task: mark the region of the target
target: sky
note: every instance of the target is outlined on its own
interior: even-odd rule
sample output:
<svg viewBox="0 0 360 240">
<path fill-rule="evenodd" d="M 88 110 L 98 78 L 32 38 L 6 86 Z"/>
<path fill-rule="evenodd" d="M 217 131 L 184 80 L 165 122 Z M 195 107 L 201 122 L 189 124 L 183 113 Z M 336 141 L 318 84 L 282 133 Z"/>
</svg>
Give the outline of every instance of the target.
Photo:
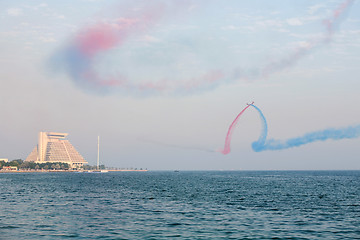
<svg viewBox="0 0 360 240">
<path fill-rule="evenodd" d="M 276 139 L 287 139 L 328 128 L 339 128 L 359 125 L 360 81 L 360 2 L 339 0 L 289 1 L 188 0 L 116 1 L 107 0 L 37 1 L 0 1 L 0 158 L 25 159 L 37 143 L 37 134 L 41 131 L 67 132 L 70 141 L 90 164 L 96 164 L 98 135 L 101 141 L 101 162 L 107 166 L 147 168 L 155 170 L 359 170 L 360 138 L 317 142 L 283 150 L 255 152 L 251 147 L 262 132 L 262 121 L 255 109 L 249 108 L 240 118 L 232 135 L 231 150 L 226 156 L 217 151 L 222 148 L 230 125 L 246 104 L 253 101 L 266 117 L 269 137 Z"/>
</svg>

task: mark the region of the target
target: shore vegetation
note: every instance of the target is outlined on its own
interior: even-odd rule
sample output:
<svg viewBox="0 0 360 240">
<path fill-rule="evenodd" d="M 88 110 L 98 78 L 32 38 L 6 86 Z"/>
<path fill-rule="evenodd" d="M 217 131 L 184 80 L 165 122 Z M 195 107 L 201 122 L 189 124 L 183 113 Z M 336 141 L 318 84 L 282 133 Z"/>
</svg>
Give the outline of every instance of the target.
<svg viewBox="0 0 360 240">
<path fill-rule="evenodd" d="M 33 162 L 25 161 L 21 159 L 16 159 L 8 162 L 2 161 L 0 161 L 0 171 L 4 167 L 9 167 L 9 166 L 13 167 L 17 167 L 17 169 L 28 170 L 69 170 L 70 167 L 69 164 L 60 162 L 55 162 L 37 163 Z"/>
</svg>

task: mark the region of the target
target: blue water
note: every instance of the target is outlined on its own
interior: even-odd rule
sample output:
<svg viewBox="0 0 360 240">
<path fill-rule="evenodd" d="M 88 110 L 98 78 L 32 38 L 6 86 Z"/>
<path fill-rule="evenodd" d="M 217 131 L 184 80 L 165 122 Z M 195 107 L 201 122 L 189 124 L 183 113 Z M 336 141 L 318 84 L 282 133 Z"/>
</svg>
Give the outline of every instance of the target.
<svg viewBox="0 0 360 240">
<path fill-rule="evenodd" d="M 360 171 L 267 171 L 252 172 L 248 171 L 228 172 L 150 172 L 82 173 L 46 173 L 0 174 L 0 239 L 221 239 L 360 239 Z"/>
</svg>

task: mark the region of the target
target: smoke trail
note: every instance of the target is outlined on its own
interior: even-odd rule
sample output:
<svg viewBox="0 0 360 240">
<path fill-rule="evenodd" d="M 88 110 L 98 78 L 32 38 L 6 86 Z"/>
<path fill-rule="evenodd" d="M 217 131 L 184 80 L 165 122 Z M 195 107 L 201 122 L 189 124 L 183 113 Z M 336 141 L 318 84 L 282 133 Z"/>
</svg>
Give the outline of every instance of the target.
<svg viewBox="0 0 360 240">
<path fill-rule="evenodd" d="M 54 56 L 52 66 L 58 69 L 61 65 L 74 81 L 82 87 L 90 88 L 95 88 L 121 86 L 125 88 L 131 87 L 131 83 L 126 77 L 119 75 L 115 77 L 105 78 L 99 75 L 94 69 L 94 63 L 98 55 L 105 51 L 108 51 L 122 45 L 129 38 L 135 35 L 143 32 L 147 29 L 152 27 L 163 15 L 167 6 L 159 2 L 154 1 L 151 5 L 147 5 L 140 10 L 137 16 L 129 16 L 116 19 L 112 21 L 102 22 L 81 30 L 70 42 L 67 47 Z"/>
<path fill-rule="evenodd" d="M 325 141 L 330 139 L 335 140 L 348 139 L 352 139 L 360 137 L 360 125 L 346 127 L 344 128 L 330 128 L 323 130 L 311 132 L 298 137 L 292 138 L 285 140 L 266 139 L 268 129 L 266 120 L 262 112 L 259 108 L 254 105 L 250 105 L 257 110 L 260 116 L 262 123 L 262 131 L 258 140 L 252 143 L 252 147 L 255 152 L 259 152 L 269 150 L 281 150 L 299 146 L 319 141 Z"/>
<path fill-rule="evenodd" d="M 332 14 L 329 18 L 324 20 L 326 31 L 322 37 L 307 42 L 306 47 L 299 48 L 285 57 L 269 62 L 263 67 L 258 67 L 244 73 L 239 73 L 240 67 L 226 72 L 220 69 L 216 69 L 204 70 L 202 75 L 196 76 L 186 79 L 180 79 L 176 81 L 170 78 L 164 78 L 157 80 L 143 80 L 136 82 L 126 76 L 119 73 L 114 76 L 106 77 L 95 70 L 95 60 L 101 54 L 117 47 L 121 47 L 132 37 L 139 34 L 143 34 L 153 28 L 166 16 L 172 16 L 174 12 L 191 7 L 191 0 L 175 1 L 159 1 L 148 2 L 129 15 L 125 15 L 112 21 L 107 21 L 101 22 L 80 31 L 69 43 L 64 49 L 53 56 L 51 65 L 56 70 L 61 67 L 67 73 L 73 81 L 81 87 L 86 89 L 98 91 L 105 91 L 115 89 L 119 89 L 129 92 L 135 92 L 167 93 L 182 92 L 187 93 L 196 90 L 212 88 L 222 84 L 244 79 L 261 79 L 293 65 L 313 49 L 331 41 L 334 30 L 340 22 L 341 18 L 354 0 L 347 0 L 340 5 Z M 135 0 L 135 4 L 140 3 Z"/>
<path fill-rule="evenodd" d="M 260 145 L 260 147 L 265 145 L 267 137 L 268 131 L 268 127 L 266 119 L 260 109 L 253 104 L 250 105 L 255 108 L 260 114 L 260 116 L 262 124 L 262 130 L 258 140 L 257 141 L 252 143 L 252 147 L 255 152 L 256 150 L 254 149 L 258 149 Z"/>
<path fill-rule="evenodd" d="M 190 7 L 190 1 L 184 0 L 182 1 L 152 1 L 141 8 L 136 10 L 136 16 L 131 15 L 126 17 L 118 18 L 112 21 L 102 22 L 81 30 L 69 43 L 66 47 L 52 57 L 50 63 L 53 70 L 57 70 L 62 67 L 65 72 L 68 73 L 72 80 L 81 87 L 90 90 L 98 90 L 105 91 L 117 88 L 123 89 L 127 91 L 133 91 L 144 92 L 149 91 L 161 93 L 166 92 L 172 92 L 176 90 L 185 92 L 199 88 L 205 85 L 210 86 L 225 76 L 221 70 L 210 70 L 199 76 L 177 82 L 166 78 L 156 81 L 144 80 L 138 83 L 121 74 L 110 77 L 104 77 L 95 70 L 95 63 L 98 56 L 104 52 L 120 47 L 130 38 L 144 33 L 153 27 L 162 19 Z"/>
<path fill-rule="evenodd" d="M 324 35 L 318 38 L 310 40 L 305 44 L 301 47 L 297 48 L 294 52 L 283 58 L 275 60 L 267 64 L 259 71 L 261 75 L 260 74 L 259 78 L 266 77 L 277 72 L 290 67 L 299 61 L 303 57 L 314 49 L 324 44 L 331 42 L 335 28 L 340 24 L 341 18 L 346 12 L 350 7 L 355 0 L 346 0 L 337 7 L 333 12 L 332 16 L 322 21 L 326 27 L 326 31 Z"/>
<path fill-rule="evenodd" d="M 163 146 L 168 147 L 181 149 L 190 150 L 195 150 L 209 152 L 216 152 L 213 150 L 199 147 L 189 146 L 184 146 L 161 142 L 147 139 L 139 138 L 139 140 L 147 142 L 154 144 Z"/>
<path fill-rule="evenodd" d="M 247 105 L 237 116 L 230 126 L 227 133 L 225 141 L 224 148 L 219 150 L 218 151 L 225 155 L 229 153 L 230 153 L 231 149 L 230 147 L 232 135 L 235 129 L 240 117 L 245 111 L 245 110 L 249 108 L 253 103 Z M 266 139 L 266 136 L 265 137 Z"/>
</svg>

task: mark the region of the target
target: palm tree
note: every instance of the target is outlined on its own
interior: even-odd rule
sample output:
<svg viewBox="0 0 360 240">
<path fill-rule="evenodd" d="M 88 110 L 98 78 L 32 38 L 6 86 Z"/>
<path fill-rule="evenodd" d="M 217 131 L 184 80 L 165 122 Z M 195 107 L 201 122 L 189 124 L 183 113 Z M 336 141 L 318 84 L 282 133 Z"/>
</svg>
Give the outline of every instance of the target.
<svg viewBox="0 0 360 240">
<path fill-rule="evenodd" d="M 61 168 L 59 163 L 58 162 L 55 166 L 55 170 L 56 168 L 57 170 Z"/>
</svg>

